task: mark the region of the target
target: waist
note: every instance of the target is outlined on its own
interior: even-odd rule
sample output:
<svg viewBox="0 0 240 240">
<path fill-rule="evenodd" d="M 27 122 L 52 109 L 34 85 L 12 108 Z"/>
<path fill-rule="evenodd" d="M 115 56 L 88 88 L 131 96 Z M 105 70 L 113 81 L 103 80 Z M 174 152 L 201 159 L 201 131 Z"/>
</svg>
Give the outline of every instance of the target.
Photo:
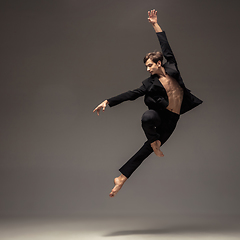
<svg viewBox="0 0 240 240">
<path fill-rule="evenodd" d="M 174 109 L 168 106 L 166 109 L 167 110 L 178 115 L 180 115 L 180 111 L 181 107 L 180 108 L 176 108 Z"/>
<path fill-rule="evenodd" d="M 159 116 L 164 116 L 168 118 L 168 119 L 172 119 L 176 121 L 180 118 L 180 114 L 176 113 L 171 111 L 166 108 L 166 109 L 159 110 L 158 113 L 161 115 Z"/>
</svg>

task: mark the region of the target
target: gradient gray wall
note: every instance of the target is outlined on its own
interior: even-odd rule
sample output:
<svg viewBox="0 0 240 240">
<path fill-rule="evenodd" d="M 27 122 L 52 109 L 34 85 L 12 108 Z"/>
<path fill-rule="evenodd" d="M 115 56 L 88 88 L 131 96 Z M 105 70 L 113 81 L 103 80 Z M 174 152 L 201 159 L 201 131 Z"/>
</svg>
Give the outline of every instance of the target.
<svg viewBox="0 0 240 240">
<path fill-rule="evenodd" d="M 240 102 L 239 61 L 240 47 L 239 14 L 240 6 L 239 1 L 228 0 L 170 0 L 126 1 L 88 0 L 31 1 L 2 0 L 0 4 L 1 54 L 0 122 L 1 126 L 0 165 L 0 216 L 62 215 L 119 214 L 240 214 L 240 196 L 239 187 L 240 179 L 239 142 Z M 167 35 L 178 62 L 181 73 L 186 85 L 195 95 L 204 100 L 204 104 L 190 112 L 183 115 L 174 134 L 162 149 L 165 155 L 163 160 L 151 155 L 127 182 L 115 199 L 109 199 L 108 194 L 113 186 L 113 178 L 119 174 L 118 170 L 139 148 L 145 140 L 140 123 L 141 114 L 147 109 L 142 98 L 132 102 L 127 102 L 113 108 L 107 108 L 106 112 L 98 116 L 91 111 L 104 99 L 139 86 L 148 75 L 142 62 L 145 53 L 159 48 L 158 42 L 153 30 L 147 19 L 147 11 L 153 8 L 157 8 L 159 22 Z"/>
</svg>

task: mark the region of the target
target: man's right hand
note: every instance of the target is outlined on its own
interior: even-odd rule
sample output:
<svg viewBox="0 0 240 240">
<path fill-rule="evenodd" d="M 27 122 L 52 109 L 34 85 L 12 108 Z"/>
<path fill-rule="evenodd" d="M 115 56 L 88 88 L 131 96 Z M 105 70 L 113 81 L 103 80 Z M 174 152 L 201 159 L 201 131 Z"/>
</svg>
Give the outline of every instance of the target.
<svg viewBox="0 0 240 240">
<path fill-rule="evenodd" d="M 157 11 L 154 9 L 150 11 L 148 11 L 148 20 L 152 25 L 153 23 L 153 25 L 157 23 Z"/>
<path fill-rule="evenodd" d="M 156 33 L 161 32 L 162 32 L 162 30 L 160 26 L 158 25 L 157 20 L 157 11 L 154 9 L 150 11 L 148 11 L 148 20 L 152 25 Z"/>
<path fill-rule="evenodd" d="M 93 111 L 93 112 L 97 111 L 97 115 L 99 116 L 99 115 L 101 108 L 103 112 L 104 112 L 107 105 L 108 104 L 110 103 L 106 100 L 104 101 L 96 107 Z"/>
</svg>

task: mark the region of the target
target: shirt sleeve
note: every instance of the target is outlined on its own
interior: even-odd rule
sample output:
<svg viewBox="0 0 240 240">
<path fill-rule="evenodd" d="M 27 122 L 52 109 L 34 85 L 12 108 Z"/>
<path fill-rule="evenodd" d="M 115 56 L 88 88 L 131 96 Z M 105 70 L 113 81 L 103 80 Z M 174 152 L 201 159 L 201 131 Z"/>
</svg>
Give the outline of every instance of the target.
<svg viewBox="0 0 240 240">
<path fill-rule="evenodd" d="M 163 32 L 158 32 L 157 35 L 162 51 L 163 54 L 167 61 L 167 62 L 172 63 L 178 64 L 177 63 L 175 57 L 170 46 L 166 36 L 166 34 L 163 30 Z"/>
<path fill-rule="evenodd" d="M 110 107 L 115 106 L 125 101 L 131 100 L 132 101 L 144 95 L 145 95 L 147 89 L 146 88 L 143 83 L 139 88 L 125 92 L 114 97 L 107 99 Z"/>
</svg>

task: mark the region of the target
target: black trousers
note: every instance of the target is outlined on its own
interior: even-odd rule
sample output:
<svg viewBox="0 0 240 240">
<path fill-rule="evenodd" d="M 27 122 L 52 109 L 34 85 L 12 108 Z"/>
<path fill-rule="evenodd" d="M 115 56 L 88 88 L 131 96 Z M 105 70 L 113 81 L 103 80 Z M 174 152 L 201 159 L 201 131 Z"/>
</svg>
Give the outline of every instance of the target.
<svg viewBox="0 0 240 240">
<path fill-rule="evenodd" d="M 174 130 L 179 119 L 179 115 L 168 110 L 164 109 L 165 110 L 157 111 L 153 110 L 149 110 L 144 113 L 142 117 L 142 127 L 147 138 L 148 139 L 136 154 L 125 163 L 119 170 L 123 175 L 129 178 L 131 175 L 139 166 L 153 151 L 153 150 L 150 144 L 156 140 L 160 140 L 162 146 L 168 139 Z"/>
</svg>

